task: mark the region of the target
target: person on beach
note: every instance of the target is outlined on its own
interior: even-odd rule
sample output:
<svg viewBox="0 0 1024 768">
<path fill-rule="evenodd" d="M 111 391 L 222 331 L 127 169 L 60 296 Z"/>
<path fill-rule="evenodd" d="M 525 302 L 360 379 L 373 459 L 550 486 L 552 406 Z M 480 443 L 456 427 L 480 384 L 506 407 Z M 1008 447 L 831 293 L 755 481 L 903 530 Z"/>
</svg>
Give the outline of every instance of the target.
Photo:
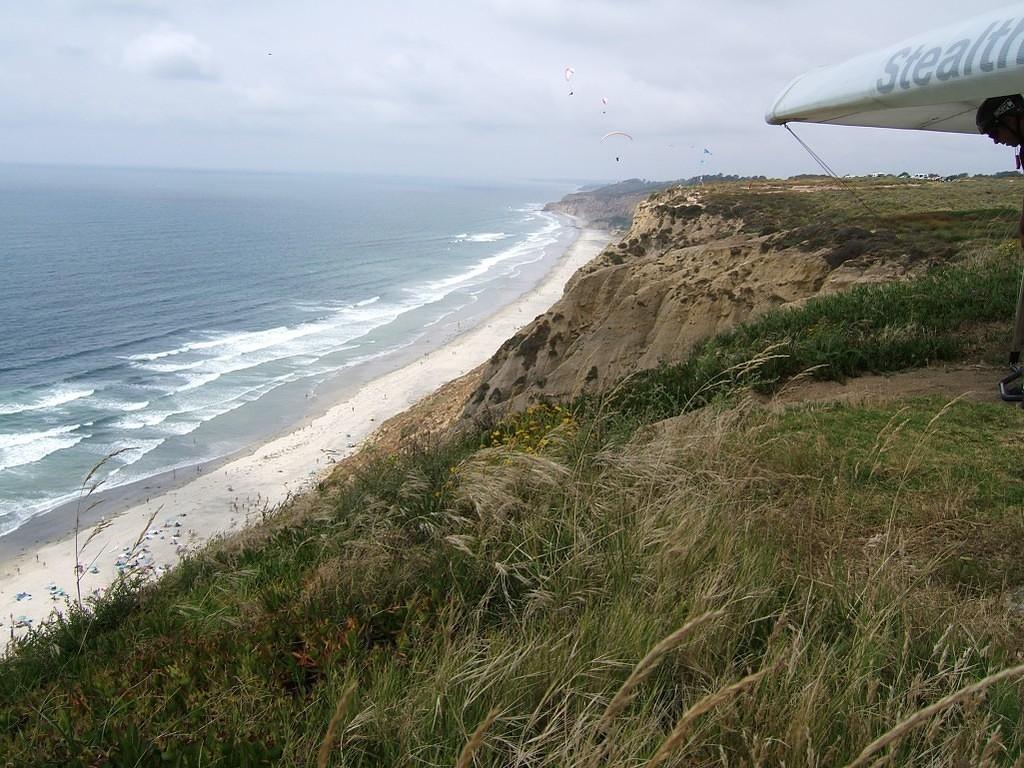
<svg viewBox="0 0 1024 768">
<path fill-rule="evenodd" d="M 976 113 L 976 127 L 980 133 L 989 137 L 994 143 L 1017 148 L 1016 168 L 1022 170 L 1021 154 L 1024 143 L 1024 97 L 1020 93 L 989 98 L 982 102 Z M 1013 372 L 1001 384 L 1001 392 L 1004 400 L 1024 401 L 1024 392 L 1021 388 L 1005 389 L 1011 380 L 1021 378 L 1022 370 L 1019 365 L 1021 350 L 1024 345 L 1024 276 L 1022 276 L 1017 305 L 1012 345 L 1009 357 L 1009 364 Z M 1024 201 L 1018 225 L 1017 235 L 1024 249 Z"/>
</svg>

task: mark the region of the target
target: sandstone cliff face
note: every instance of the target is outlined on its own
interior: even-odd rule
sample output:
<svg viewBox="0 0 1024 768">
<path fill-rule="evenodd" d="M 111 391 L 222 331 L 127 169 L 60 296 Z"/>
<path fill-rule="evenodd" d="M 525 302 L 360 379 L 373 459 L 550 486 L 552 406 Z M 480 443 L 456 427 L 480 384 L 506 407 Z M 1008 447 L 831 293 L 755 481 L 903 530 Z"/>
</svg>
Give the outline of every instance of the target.
<svg viewBox="0 0 1024 768">
<path fill-rule="evenodd" d="M 681 361 L 696 343 L 773 308 L 793 304 L 819 294 L 834 292 L 856 283 L 894 280 L 922 267 L 924 262 L 907 256 L 874 257 L 869 252 L 853 258 L 836 258 L 835 249 L 802 250 L 797 247 L 775 247 L 779 233 L 751 234 L 744 231 L 744 220 L 710 213 L 702 192 L 691 187 L 671 189 L 654 195 L 637 206 L 631 229 L 619 243 L 607 247 L 599 257 L 573 275 L 560 302 L 504 344 L 486 365 L 482 381 L 462 413 L 469 419 L 488 409 L 499 413 L 548 398 L 567 398 L 585 391 L 600 391 L 634 370 Z"/>
<path fill-rule="evenodd" d="M 674 185 L 670 182 L 649 182 L 637 179 L 633 179 L 596 190 L 566 195 L 562 200 L 545 205 L 544 210 L 571 215 L 586 222 L 591 226 L 613 230 L 629 228 L 636 206 L 653 193 Z"/>
</svg>

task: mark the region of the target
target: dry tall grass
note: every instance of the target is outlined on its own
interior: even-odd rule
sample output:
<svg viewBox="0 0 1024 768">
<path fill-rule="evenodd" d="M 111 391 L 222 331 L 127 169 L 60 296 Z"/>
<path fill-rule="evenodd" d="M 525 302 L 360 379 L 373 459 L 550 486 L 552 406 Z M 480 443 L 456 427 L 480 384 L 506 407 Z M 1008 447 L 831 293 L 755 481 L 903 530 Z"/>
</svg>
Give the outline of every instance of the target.
<svg viewBox="0 0 1024 768">
<path fill-rule="evenodd" d="M 345 509 L 313 508 L 273 557 L 224 551 L 227 568 L 210 561 L 201 587 L 171 602 L 172 620 L 182 619 L 194 638 L 211 639 L 214 667 L 247 642 L 235 639 L 270 626 L 288 654 L 223 662 L 232 675 L 230 691 L 204 707 L 244 728 L 274 719 L 276 743 L 288 745 L 280 763 L 323 766 L 432 765 L 599 768 L 605 766 L 823 766 L 883 764 L 918 766 L 1013 765 L 1024 744 L 1016 651 L 1021 624 L 1006 611 L 1001 587 L 949 575 L 972 534 L 1013 531 L 996 510 L 975 507 L 957 466 L 973 459 L 947 431 L 982 411 L 961 401 L 858 410 L 823 406 L 788 410 L 749 397 L 717 404 L 633 431 L 613 420 L 554 425 L 541 440 L 458 452 L 455 461 L 395 462 Z M 256 665 L 267 661 L 288 670 L 288 694 L 265 687 Z M 351 685 L 358 678 L 359 709 L 353 712 Z M 296 625 L 273 624 L 283 615 Z"/>
<path fill-rule="evenodd" d="M 938 411 L 922 432 L 914 432 L 897 414 L 879 434 L 865 471 L 856 466 L 811 504 L 804 494 L 821 486 L 822 478 L 787 467 L 786 448 L 774 430 L 780 416 L 747 400 L 731 408 L 710 408 L 656 425 L 630 443 L 562 444 L 539 456 L 502 448 L 480 451 L 456 469 L 452 504 L 436 535 L 494 576 L 491 586 L 469 613 L 473 645 L 451 645 L 418 695 L 387 710 L 393 722 L 423 722 L 425 708 L 448 696 L 474 707 L 503 703 L 501 723 L 490 723 L 491 764 L 523 766 L 664 765 L 829 765 L 894 744 L 895 736 L 878 738 L 899 723 L 915 723 L 963 701 L 971 679 L 985 676 L 986 650 L 969 642 L 974 614 L 929 581 L 933 563 L 912 561 L 898 543 L 911 535 L 892 514 L 876 531 L 885 533 L 885 549 L 855 549 L 845 537 L 871 538 L 843 500 L 863 492 L 847 484 L 872 484 L 879 475 L 898 480 L 884 491 L 890 511 L 924 503 L 907 491 L 907 481 L 921 468 L 920 448 L 955 402 Z M 931 728 L 897 728 L 899 764 L 958 765 L 1009 753 L 997 731 L 1006 721 L 975 705 L 935 719 Z M 487 622 L 497 602 L 521 617 L 512 635 Z M 946 630 L 926 655 L 918 647 L 940 618 Z M 430 737 L 413 726 L 404 736 L 410 745 Z M 1012 671 L 990 675 L 992 684 L 1014 676 Z M 677 621 L 685 626 L 666 636 L 666 628 Z"/>
</svg>

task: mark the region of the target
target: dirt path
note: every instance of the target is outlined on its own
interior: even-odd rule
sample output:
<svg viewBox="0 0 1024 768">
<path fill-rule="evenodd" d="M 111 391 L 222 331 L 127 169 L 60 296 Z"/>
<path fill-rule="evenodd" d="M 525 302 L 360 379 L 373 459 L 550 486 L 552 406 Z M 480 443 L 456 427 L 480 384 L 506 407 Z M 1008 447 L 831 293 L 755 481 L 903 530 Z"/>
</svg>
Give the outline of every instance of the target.
<svg viewBox="0 0 1024 768">
<path fill-rule="evenodd" d="M 850 379 L 843 383 L 827 381 L 803 381 L 788 386 L 774 398 L 774 402 L 786 405 L 809 401 L 837 401 L 847 403 L 880 403 L 905 398 L 925 396 L 942 396 L 951 400 L 963 394 L 973 401 L 999 403 L 998 383 L 1007 373 L 1006 369 L 979 365 L 950 365 L 924 368 L 887 375 L 868 375 Z"/>
</svg>

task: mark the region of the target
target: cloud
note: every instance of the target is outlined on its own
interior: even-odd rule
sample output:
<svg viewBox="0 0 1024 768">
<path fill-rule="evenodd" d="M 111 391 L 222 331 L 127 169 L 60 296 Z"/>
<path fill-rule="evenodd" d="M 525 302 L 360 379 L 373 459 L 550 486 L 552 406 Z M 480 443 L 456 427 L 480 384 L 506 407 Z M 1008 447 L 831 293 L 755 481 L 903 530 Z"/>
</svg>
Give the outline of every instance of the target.
<svg viewBox="0 0 1024 768">
<path fill-rule="evenodd" d="M 165 29 L 137 37 L 124 49 L 123 62 L 129 68 L 158 78 L 213 81 L 221 79 L 214 64 L 212 51 L 191 35 L 170 29 Z"/>
<path fill-rule="evenodd" d="M 810 172 L 817 168 L 787 132 L 764 124 L 763 112 L 793 77 L 817 65 L 834 63 L 968 14 L 961 6 L 929 0 L 860 0 L 856 3 L 809 3 L 805 0 L 733 0 L 721 6 L 664 0 L 382 0 L 368 4 L 310 0 L 291 4 L 258 0 L 246 4 L 172 0 L 60 0 L 33 4 L 7 3 L 0 34 L 0 160 L 77 158 L 76 162 L 207 163 L 259 167 L 607 178 L 625 174 L 664 179 L 695 175 L 702 156 L 688 148 L 709 146 L 715 153 L 713 171 L 745 173 Z M 895 167 L 899 170 L 988 170 L 1002 167 L 1008 154 L 973 138 L 887 132 L 805 125 L 799 133 L 840 172 Z M 636 143 L 619 164 L 599 137 L 616 128 L 633 134 Z M 69 148 L 62 136 L 76 131 L 96 138 Z M 1007 0 L 975 0 L 977 12 L 1004 6 Z M 570 95 L 562 71 L 569 64 L 576 68 Z M 191 154 L 181 154 L 187 136 Z"/>
</svg>

